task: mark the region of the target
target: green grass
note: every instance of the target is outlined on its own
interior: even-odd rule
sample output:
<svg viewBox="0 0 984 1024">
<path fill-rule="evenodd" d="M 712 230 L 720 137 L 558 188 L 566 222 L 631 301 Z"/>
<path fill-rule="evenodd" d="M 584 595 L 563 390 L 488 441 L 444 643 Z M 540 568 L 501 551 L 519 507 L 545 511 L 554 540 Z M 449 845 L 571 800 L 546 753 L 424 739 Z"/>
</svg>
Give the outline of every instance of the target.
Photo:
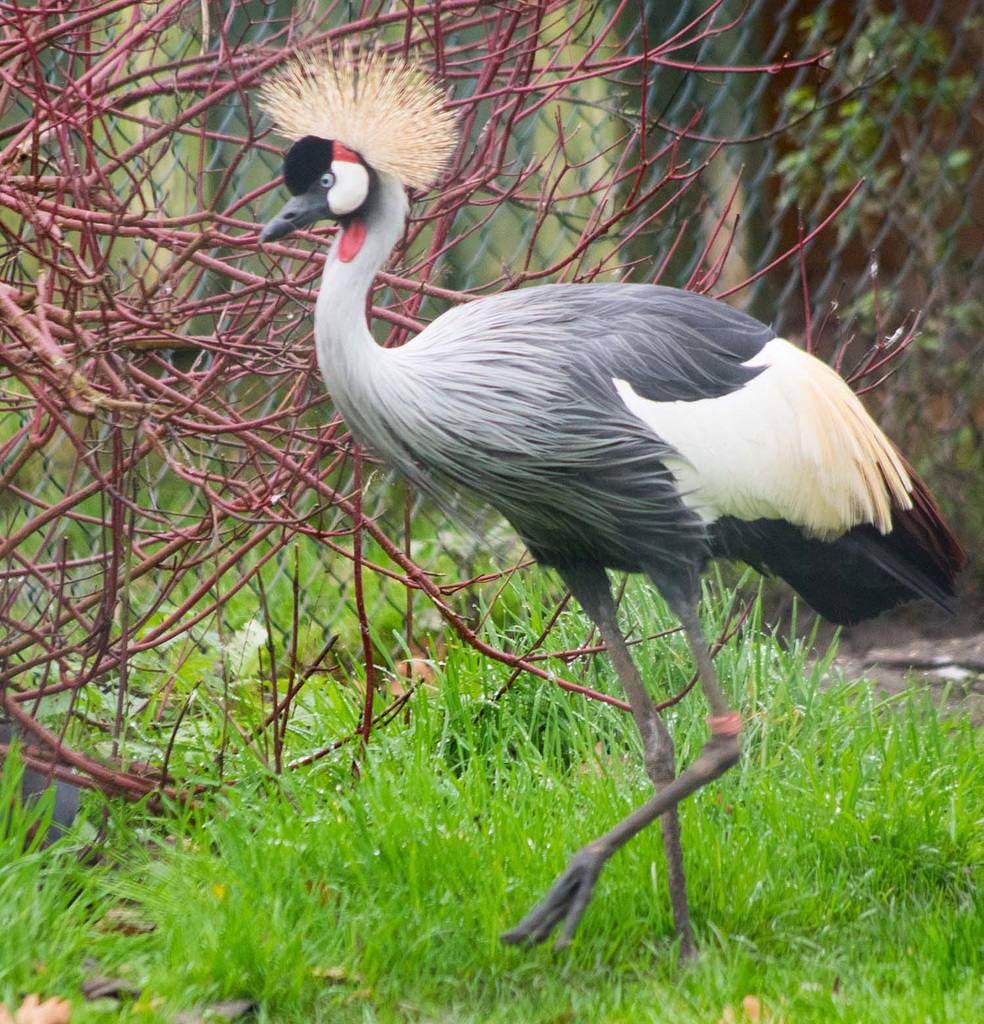
<svg viewBox="0 0 984 1024">
<path fill-rule="evenodd" d="M 350 748 L 308 770 L 280 779 L 243 767 L 243 783 L 199 808 L 175 807 L 166 819 L 90 797 L 88 818 L 99 825 L 108 809 L 107 844 L 96 867 L 77 864 L 80 836 L 70 836 L 44 852 L 24 844 L 30 809 L 0 819 L 0 1000 L 13 1008 L 28 991 L 74 999 L 73 1022 L 166 1020 L 194 1005 L 236 996 L 256 1000 L 260 1021 L 712 1022 L 750 993 L 785 1022 L 969 1022 L 984 1019 L 984 785 L 981 736 L 914 696 L 888 704 L 871 696 L 863 684 L 819 685 L 825 667 L 760 635 L 754 623 L 717 657 L 723 680 L 748 721 L 742 761 L 731 773 L 681 806 L 683 841 L 700 960 L 677 971 L 658 828 L 643 833 L 608 864 L 569 955 L 502 947 L 497 939 L 545 890 L 573 850 L 644 799 L 648 790 L 628 715 L 522 678 L 501 703 L 487 699 L 503 675 L 469 650 L 453 649 L 435 686 L 414 696 L 409 717 L 376 734 L 356 783 Z M 676 637 L 635 649 L 655 691 L 679 684 L 689 670 L 684 646 Z M 694 758 L 705 737 L 705 707 L 696 693 L 669 715 L 681 763 Z M 122 976 L 144 988 L 137 1004 L 82 1003 L 78 985 L 87 972 Z M 629 589 L 627 615 L 651 630 L 665 621 L 665 611 L 640 589 Z M 110 907 L 122 907 L 155 930 L 137 936 L 95 927 Z M 561 623 L 558 644 L 583 637 L 584 621 L 571 613 Z M 613 690 L 607 661 L 597 658 L 584 681 Z M 16 788 L 15 769 L 7 766 L 2 805 Z M 537 629 L 518 620 L 495 629 Z"/>
</svg>

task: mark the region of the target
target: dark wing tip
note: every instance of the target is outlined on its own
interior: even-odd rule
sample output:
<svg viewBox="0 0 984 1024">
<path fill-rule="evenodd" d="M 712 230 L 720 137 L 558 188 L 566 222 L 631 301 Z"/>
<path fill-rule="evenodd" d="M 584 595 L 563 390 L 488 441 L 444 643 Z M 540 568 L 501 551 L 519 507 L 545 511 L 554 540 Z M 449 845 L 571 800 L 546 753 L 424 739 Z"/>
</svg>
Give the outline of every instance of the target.
<svg viewBox="0 0 984 1024">
<path fill-rule="evenodd" d="M 893 516 L 893 532 L 901 533 L 922 551 L 926 559 L 936 571 L 941 582 L 945 581 L 947 592 L 954 594 L 956 575 L 966 565 L 967 553 L 947 524 L 941 508 L 927 486 L 903 457 L 903 462 L 912 482 L 911 496 L 913 504 L 911 509 L 905 510 L 895 509 Z"/>
</svg>

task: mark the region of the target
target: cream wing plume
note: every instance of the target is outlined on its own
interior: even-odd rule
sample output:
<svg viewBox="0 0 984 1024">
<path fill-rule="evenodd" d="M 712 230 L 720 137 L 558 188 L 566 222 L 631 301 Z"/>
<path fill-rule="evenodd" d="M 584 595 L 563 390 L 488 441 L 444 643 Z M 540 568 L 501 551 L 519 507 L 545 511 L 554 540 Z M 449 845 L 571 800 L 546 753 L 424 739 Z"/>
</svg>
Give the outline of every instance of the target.
<svg viewBox="0 0 984 1024">
<path fill-rule="evenodd" d="M 335 141 L 358 153 L 374 170 L 390 174 L 409 188 L 426 189 L 435 184 L 458 142 L 454 115 L 447 109 L 440 85 L 426 73 L 409 65 L 389 64 L 377 53 L 325 52 L 315 55 L 297 55 L 260 85 L 260 103 L 286 136 L 294 140 L 310 135 Z"/>
</svg>

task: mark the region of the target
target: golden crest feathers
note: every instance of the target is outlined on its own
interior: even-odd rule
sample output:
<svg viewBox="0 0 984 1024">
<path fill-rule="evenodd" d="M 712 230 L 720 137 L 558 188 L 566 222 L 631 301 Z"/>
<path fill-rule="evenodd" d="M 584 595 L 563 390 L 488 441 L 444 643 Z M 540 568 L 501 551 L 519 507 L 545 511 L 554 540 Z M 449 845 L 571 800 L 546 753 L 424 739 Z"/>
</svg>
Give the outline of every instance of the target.
<svg viewBox="0 0 984 1024">
<path fill-rule="evenodd" d="M 434 185 L 453 151 L 457 140 L 454 115 L 447 109 L 439 84 L 425 72 L 409 65 L 389 64 L 378 54 L 343 51 L 337 54 L 297 55 L 260 85 L 260 104 L 274 118 L 282 132 L 293 141 L 309 135 L 340 142 L 360 155 L 371 168 L 394 176 L 405 185 L 424 190 Z"/>
</svg>

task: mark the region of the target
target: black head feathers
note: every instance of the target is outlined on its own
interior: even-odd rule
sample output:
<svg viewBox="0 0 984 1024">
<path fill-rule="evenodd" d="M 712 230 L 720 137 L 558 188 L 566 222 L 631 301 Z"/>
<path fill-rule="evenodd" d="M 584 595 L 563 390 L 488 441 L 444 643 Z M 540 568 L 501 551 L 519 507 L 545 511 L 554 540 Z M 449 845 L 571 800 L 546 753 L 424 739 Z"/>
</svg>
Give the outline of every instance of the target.
<svg viewBox="0 0 984 1024">
<path fill-rule="evenodd" d="M 333 151 L 333 145 L 331 141 L 312 135 L 308 135 L 294 143 L 288 151 L 284 159 L 283 175 L 285 185 L 292 195 L 303 195 L 318 179 L 330 169 Z"/>
</svg>

